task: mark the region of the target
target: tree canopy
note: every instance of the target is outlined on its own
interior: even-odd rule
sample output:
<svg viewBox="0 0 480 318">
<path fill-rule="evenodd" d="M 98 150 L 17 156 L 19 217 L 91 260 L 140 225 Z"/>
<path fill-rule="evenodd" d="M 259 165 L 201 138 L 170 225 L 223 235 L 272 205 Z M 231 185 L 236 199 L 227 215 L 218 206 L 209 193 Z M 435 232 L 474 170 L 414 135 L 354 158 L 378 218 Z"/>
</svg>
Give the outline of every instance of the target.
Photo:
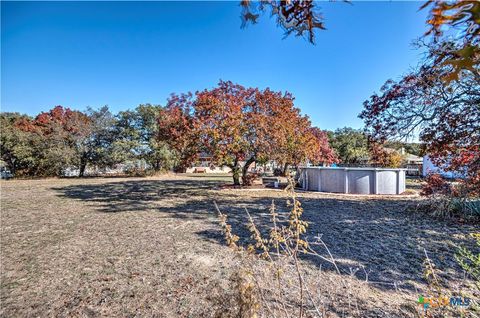
<svg viewBox="0 0 480 318">
<path fill-rule="evenodd" d="M 154 170 L 170 169 L 174 161 L 173 153 L 166 143 L 158 140 L 158 127 L 157 123 L 161 107 L 147 104 L 138 106 L 135 110 L 119 112 L 115 117 L 106 106 L 96 110 L 89 108 L 85 112 L 75 111 L 61 106 L 57 106 L 47 112 L 43 112 L 33 118 L 15 113 L 1 113 L 0 119 L 2 124 L 1 145 L 1 153 L 2 159 L 10 170 L 17 176 L 63 176 L 68 169 L 78 169 L 79 176 L 83 176 L 88 166 L 98 168 L 111 167 L 119 163 L 125 163 L 132 161 L 144 160 Z"/>
<path fill-rule="evenodd" d="M 208 153 L 212 159 L 212 164 L 228 166 L 233 171 L 234 184 L 239 184 L 241 171 L 245 182 L 249 166 L 260 161 L 275 160 L 286 167 L 309 161 L 317 163 L 330 163 L 336 160 L 333 152 L 330 147 L 325 133 L 312 127 L 308 117 L 301 115 L 299 109 L 294 106 L 292 94 L 276 92 L 269 89 L 247 88 L 229 81 L 220 81 L 217 87 L 192 94 L 173 95 L 160 122 L 161 136 L 167 136 L 168 143 L 184 158 L 185 164 L 191 163 L 196 159 L 195 155 L 185 150 Z"/>
<path fill-rule="evenodd" d="M 346 164 L 356 164 L 368 162 L 369 157 L 368 140 L 366 134 L 361 130 L 356 130 L 349 127 L 345 127 L 336 130 L 333 132 L 329 132 L 329 139 L 331 147 L 335 150 L 340 162 Z"/>
<path fill-rule="evenodd" d="M 443 76 L 451 71 L 451 66 L 445 65 L 441 68 L 435 65 L 435 60 L 427 59 L 417 70 L 406 75 L 398 81 L 388 80 L 381 89 L 379 94 L 374 94 L 364 104 L 364 109 L 360 116 L 365 122 L 367 131 L 374 139 L 383 141 L 389 138 L 403 138 L 417 134 L 425 146 L 426 151 L 435 163 L 442 166 L 447 170 L 456 171 L 467 176 L 467 184 L 472 189 L 480 189 L 480 78 L 472 72 L 464 71 L 457 81 L 444 81 Z"/>
</svg>

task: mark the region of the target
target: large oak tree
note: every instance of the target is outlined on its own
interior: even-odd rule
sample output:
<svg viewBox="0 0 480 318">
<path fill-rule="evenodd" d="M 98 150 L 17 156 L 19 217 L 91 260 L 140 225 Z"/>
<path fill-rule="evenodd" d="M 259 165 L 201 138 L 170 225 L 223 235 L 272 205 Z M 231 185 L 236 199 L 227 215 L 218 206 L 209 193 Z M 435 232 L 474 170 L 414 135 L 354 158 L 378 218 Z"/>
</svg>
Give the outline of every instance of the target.
<svg viewBox="0 0 480 318">
<path fill-rule="evenodd" d="M 221 81 L 216 88 L 200 91 L 195 94 L 173 95 L 166 109 L 164 119 L 159 122 L 163 137 L 169 141 L 173 148 L 184 154 L 184 164 L 191 164 L 196 158 L 193 153 L 205 152 L 211 156 L 212 164 L 228 166 L 232 171 L 235 186 L 240 184 L 240 175 L 247 176 L 249 167 L 254 163 L 275 160 L 287 167 L 292 164 L 297 165 L 308 161 L 316 163 L 330 163 L 336 159 L 329 145 L 326 133 L 312 127 L 308 118 L 301 115 L 299 109 L 294 106 L 292 94 L 276 92 L 269 89 L 247 88 L 228 81 Z"/>
</svg>

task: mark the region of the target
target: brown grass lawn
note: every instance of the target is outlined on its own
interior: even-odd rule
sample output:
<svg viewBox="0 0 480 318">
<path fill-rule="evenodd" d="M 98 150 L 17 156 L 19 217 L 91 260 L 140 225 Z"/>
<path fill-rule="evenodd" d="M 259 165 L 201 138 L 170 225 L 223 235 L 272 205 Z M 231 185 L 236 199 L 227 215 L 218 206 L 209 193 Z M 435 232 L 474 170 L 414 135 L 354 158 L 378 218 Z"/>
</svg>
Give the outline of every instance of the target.
<svg viewBox="0 0 480 318">
<path fill-rule="evenodd" d="M 213 201 L 217 202 L 223 212 L 228 213 L 235 232 L 245 241 L 248 237 L 243 209 L 247 207 L 261 226 L 268 220 L 268 207 L 274 198 L 280 210 L 285 210 L 285 193 L 281 191 L 218 190 L 217 186 L 231 180 L 220 177 L 169 176 L 149 178 L 14 180 L 1 183 L 1 301 L 0 316 L 5 317 L 32 316 L 99 316 L 214 317 L 226 310 L 220 295 L 229 293 L 230 278 L 239 261 L 225 244 L 218 226 Z M 466 234 L 474 229 L 470 226 L 436 220 L 404 210 L 418 198 L 412 197 L 367 197 L 300 192 L 299 197 L 303 204 L 311 235 L 320 234 L 340 266 L 342 278 L 348 281 L 354 293 L 355 312 L 349 312 L 342 297 L 342 287 L 336 285 L 339 277 L 328 265 L 311 259 L 303 259 L 312 276 L 321 282 L 318 292 L 331 296 L 328 305 L 331 316 L 392 317 L 413 316 L 418 306 L 415 302 L 419 294 L 426 288 L 422 274 L 423 248 L 443 271 L 446 287 L 453 292 L 462 290 L 466 284 L 453 258 L 456 244 L 465 244 Z"/>
</svg>

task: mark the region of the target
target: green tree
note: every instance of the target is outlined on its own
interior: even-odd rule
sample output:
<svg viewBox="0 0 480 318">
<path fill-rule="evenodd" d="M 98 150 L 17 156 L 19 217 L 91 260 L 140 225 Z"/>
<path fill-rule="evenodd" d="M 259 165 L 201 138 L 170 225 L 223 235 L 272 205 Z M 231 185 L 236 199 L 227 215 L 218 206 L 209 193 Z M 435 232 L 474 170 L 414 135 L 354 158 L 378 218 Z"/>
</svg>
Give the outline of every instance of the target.
<svg viewBox="0 0 480 318">
<path fill-rule="evenodd" d="M 113 145 L 115 138 L 114 132 L 115 122 L 115 118 L 109 110 L 107 105 L 97 110 L 90 108 L 87 109 L 87 115 L 89 119 L 89 124 L 88 131 L 85 138 L 81 139 L 77 145 L 77 149 L 79 158 L 79 176 L 83 177 L 88 164 L 98 167 L 103 167 L 110 166 L 116 163 L 113 156 Z"/>
<path fill-rule="evenodd" d="M 115 131 L 116 139 L 113 144 L 113 151 L 116 161 L 123 162 L 131 160 L 143 160 L 156 171 L 165 170 L 172 168 L 175 158 L 173 153 L 166 142 L 158 138 L 159 132 L 159 128 L 158 124 L 163 108 L 158 105 L 145 104 L 139 106 L 134 110 L 123 111 L 118 114 L 115 126 Z"/>
<path fill-rule="evenodd" d="M 136 113 L 136 126 L 139 131 L 141 150 L 140 149 L 141 157 L 156 171 L 171 169 L 174 165 L 175 157 L 172 151 L 166 142 L 158 139 L 159 131 L 158 123 L 162 114 L 162 106 L 158 105 L 144 104 L 137 107 L 135 111 Z"/>
<path fill-rule="evenodd" d="M 368 141 L 366 136 L 363 131 L 354 129 L 349 127 L 344 127 L 328 133 L 329 141 L 330 145 L 335 151 L 341 163 L 348 164 L 356 164 L 367 161 L 369 157 Z"/>
<path fill-rule="evenodd" d="M 38 139 L 31 133 L 21 129 L 21 122 L 30 122 L 31 118 L 26 115 L 22 115 L 18 113 L 0 113 L 0 124 L 2 131 L 0 137 L 0 148 L 1 158 L 5 163 L 10 171 L 15 174 L 20 175 L 29 174 L 29 170 L 37 164 L 36 160 L 34 144 L 38 143 Z"/>
</svg>

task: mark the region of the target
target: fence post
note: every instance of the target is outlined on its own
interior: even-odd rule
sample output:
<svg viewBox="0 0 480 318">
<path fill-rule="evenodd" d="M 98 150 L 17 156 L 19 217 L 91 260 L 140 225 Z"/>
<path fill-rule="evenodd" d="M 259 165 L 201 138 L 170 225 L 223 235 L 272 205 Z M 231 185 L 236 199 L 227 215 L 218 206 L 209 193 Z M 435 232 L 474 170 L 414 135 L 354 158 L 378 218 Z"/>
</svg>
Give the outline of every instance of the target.
<svg viewBox="0 0 480 318">
<path fill-rule="evenodd" d="M 345 182 L 344 187 L 344 193 L 347 194 L 348 192 L 348 170 L 346 167 L 344 170 L 345 177 L 344 182 Z"/>
<path fill-rule="evenodd" d="M 320 193 L 321 189 L 321 171 L 322 171 L 320 167 L 317 171 L 318 173 L 318 190 Z"/>
<path fill-rule="evenodd" d="M 400 174 L 401 170 L 397 170 L 396 173 L 397 180 L 396 181 L 396 194 L 400 194 Z"/>
<path fill-rule="evenodd" d="M 308 170 L 309 169 L 305 168 L 305 177 L 304 186 L 305 184 L 304 190 L 308 190 L 308 180 L 309 176 L 307 172 Z"/>
</svg>

